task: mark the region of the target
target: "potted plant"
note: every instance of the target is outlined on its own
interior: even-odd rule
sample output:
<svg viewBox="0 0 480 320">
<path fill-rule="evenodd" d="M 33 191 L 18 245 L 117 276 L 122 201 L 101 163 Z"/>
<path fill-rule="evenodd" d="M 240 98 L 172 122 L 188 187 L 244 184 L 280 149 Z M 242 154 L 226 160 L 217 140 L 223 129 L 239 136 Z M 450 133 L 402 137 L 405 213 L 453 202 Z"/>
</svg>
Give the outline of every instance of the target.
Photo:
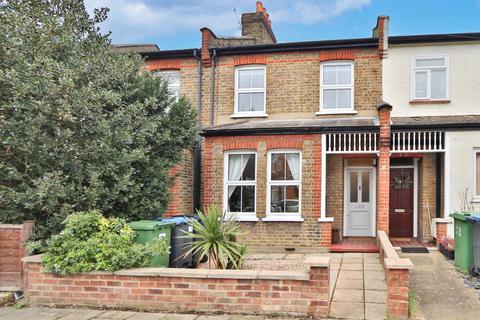
<svg viewBox="0 0 480 320">
<path fill-rule="evenodd" d="M 452 260 L 454 259 L 454 254 L 455 240 L 452 238 L 447 236 L 447 237 L 444 238 L 440 244 L 440 251 L 447 259 Z"/>
</svg>

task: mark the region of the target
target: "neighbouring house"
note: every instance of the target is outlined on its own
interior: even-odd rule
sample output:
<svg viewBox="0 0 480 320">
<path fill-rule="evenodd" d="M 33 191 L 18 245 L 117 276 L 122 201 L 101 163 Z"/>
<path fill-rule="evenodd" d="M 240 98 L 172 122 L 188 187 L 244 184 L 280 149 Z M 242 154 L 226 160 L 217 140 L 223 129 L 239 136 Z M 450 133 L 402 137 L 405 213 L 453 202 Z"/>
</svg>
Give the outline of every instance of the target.
<svg viewBox="0 0 480 320">
<path fill-rule="evenodd" d="M 172 191 L 172 200 L 166 215 L 191 213 L 194 209 L 216 204 L 230 217 L 240 221 L 245 232 L 242 240 L 256 247 L 284 248 L 327 247 L 332 244 L 332 228 L 342 238 L 373 238 L 381 229 L 392 237 L 413 238 L 428 242 L 432 238 L 431 225 L 433 218 L 446 216 L 459 207 L 458 193 L 468 186 L 473 200 L 480 198 L 480 134 L 480 91 L 476 89 L 480 64 L 480 33 L 412 36 L 388 36 L 388 16 L 379 16 L 371 37 L 364 38 L 284 43 L 277 43 L 269 16 L 261 2 L 257 2 L 256 12 L 242 14 L 242 36 L 221 38 L 208 28 L 201 28 L 201 48 L 142 52 L 149 70 L 167 78 L 174 95 L 184 96 L 198 109 L 202 135 L 194 149 L 185 151 L 183 163 L 171 170 L 176 179 Z"/>
</svg>

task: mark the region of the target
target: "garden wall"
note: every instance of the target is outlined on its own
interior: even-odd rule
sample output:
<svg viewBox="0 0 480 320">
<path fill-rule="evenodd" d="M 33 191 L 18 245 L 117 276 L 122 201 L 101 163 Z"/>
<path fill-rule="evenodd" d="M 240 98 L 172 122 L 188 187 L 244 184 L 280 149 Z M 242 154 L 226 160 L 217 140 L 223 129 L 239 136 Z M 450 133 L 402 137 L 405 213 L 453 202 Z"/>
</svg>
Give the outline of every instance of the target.
<svg viewBox="0 0 480 320">
<path fill-rule="evenodd" d="M 414 266 L 410 259 L 406 258 L 400 258 L 391 243 L 387 235 L 384 231 L 378 231 L 378 239 L 380 251 L 380 257 L 385 273 L 387 285 L 387 312 L 389 320 L 398 319 L 406 320 L 409 319 L 408 301 L 409 285 L 409 272 Z"/>
<path fill-rule="evenodd" d="M 26 274 L 26 294 L 31 304 L 55 306 L 78 306 L 120 308 L 181 312 L 227 313 L 243 314 L 285 315 L 324 317 L 328 314 L 329 304 L 329 257 L 310 257 L 303 262 L 310 266 L 309 272 L 242 270 L 175 269 L 171 268 L 144 268 L 118 271 L 113 273 L 98 272 L 67 276 L 41 272 L 40 256 L 24 258 Z"/>
<path fill-rule="evenodd" d="M 21 259 L 27 255 L 24 249 L 24 241 L 27 240 L 33 228 L 34 222 L 32 221 L 27 221 L 22 224 L 17 225 L 9 224 L 0 224 L 0 291 L 16 291 L 21 290 L 23 286 L 22 275 L 22 263 Z"/>
</svg>

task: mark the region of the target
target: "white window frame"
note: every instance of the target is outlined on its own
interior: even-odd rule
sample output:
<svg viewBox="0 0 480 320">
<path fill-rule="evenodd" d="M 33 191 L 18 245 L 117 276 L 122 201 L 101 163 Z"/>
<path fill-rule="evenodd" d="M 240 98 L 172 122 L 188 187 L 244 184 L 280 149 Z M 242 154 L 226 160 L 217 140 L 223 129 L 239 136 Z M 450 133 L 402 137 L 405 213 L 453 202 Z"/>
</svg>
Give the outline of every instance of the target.
<svg viewBox="0 0 480 320">
<path fill-rule="evenodd" d="M 155 73 L 163 78 L 165 78 L 165 75 L 174 74 L 178 74 L 179 76 L 179 82 L 177 86 L 177 84 L 173 85 L 169 82 L 167 86 L 170 93 L 175 97 L 175 101 L 178 102 L 179 100 L 180 94 L 181 78 L 181 74 L 180 70 L 157 70 Z M 178 95 L 173 93 L 171 89 L 172 88 L 176 88 L 178 93 Z M 169 80 L 167 79 L 166 79 L 164 80 Z"/>
<path fill-rule="evenodd" d="M 250 150 L 237 150 L 233 151 L 226 151 L 224 154 L 224 181 L 223 204 L 226 219 L 230 219 L 238 221 L 256 221 L 260 220 L 256 217 L 257 207 L 257 152 Z M 254 212 L 228 212 L 228 186 L 255 186 Z M 228 181 L 229 163 L 229 156 L 234 154 L 249 155 L 254 155 L 255 161 L 255 180 L 237 181 Z"/>
<path fill-rule="evenodd" d="M 333 61 L 322 62 L 320 65 L 320 111 L 316 114 L 356 114 L 355 107 L 354 95 L 355 79 L 355 65 L 353 61 L 348 61 L 337 60 Z M 351 89 L 351 108 L 333 109 L 328 108 L 324 109 L 323 105 L 324 97 L 324 90 L 328 89 Z M 324 67 L 327 66 L 332 66 L 336 66 L 347 65 L 351 67 L 351 85 L 341 85 L 337 84 L 333 85 L 324 85 L 323 81 Z"/>
<path fill-rule="evenodd" d="M 411 56 L 411 101 L 444 101 L 449 99 L 449 59 L 448 55 L 429 55 L 427 56 L 423 55 Z M 431 69 L 440 70 L 445 70 L 445 98 L 431 98 Z M 416 78 L 415 76 L 416 72 L 427 72 L 427 93 L 426 97 L 416 97 Z M 446 64 L 442 67 L 415 67 L 416 61 L 418 59 L 438 59 L 443 58 Z"/>
<path fill-rule="evenodd" d="M 302 151 L 297 149 L 275 149 L 267 151 L 267 167 L 266 212 L 266 217 L 262 219 L 262 221 L 271 222 L 303 222 L 304 220 L 301 215 L 302 203 Z M 283 213 L 271 212 L 271 186 L 298 186 L 299 194 L 299 211 L 295 213 Z M 271 162 L 272 154 L 276 154 L 274 153 L 278 153 L 293 154 L 291 153 L 299 154 L 299 174 L 300 180 L 271 180 Z"/>
<path fill-rule="evenodd" d="M 234 114 L 230 117 L 234 118 L 243 117 L 264 117 L 268 116 L 266 112 L 266 65 L 246 65 L 244 66 L 239 66 L 235 68 L 234 95 L 235 93 L 234 102 Z M 264 106 L 263 111 L 247 111 L 249 112 L 244 111 L 240 112 L 238 109 L 238 97 L 240 93 L 264 93 L 264 97 L 263 106 Z M 240 89 L 238 88 L 239 80 L 239 72 L 242 70 L 264 70 L 264 88 L 252 88 Z"/>
<path fill-rule="evenodd" d="M 480 202 L 480 190 L 477 190 L 477 174 L 480 174 L 478 171 L 477 173 L 477 162 L 476 164 L 477 159 L 477 155 L 480 154 L 480 148 L 474 148 L 473 151 L 473 201 L 476 202 Z"/>
</svg>

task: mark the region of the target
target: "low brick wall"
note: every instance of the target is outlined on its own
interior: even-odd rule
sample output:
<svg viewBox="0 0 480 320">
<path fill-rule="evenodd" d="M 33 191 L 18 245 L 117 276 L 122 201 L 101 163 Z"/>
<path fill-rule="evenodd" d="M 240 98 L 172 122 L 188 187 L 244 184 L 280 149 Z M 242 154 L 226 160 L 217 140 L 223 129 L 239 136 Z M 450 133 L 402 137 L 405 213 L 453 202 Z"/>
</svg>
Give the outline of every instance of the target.
<svg viewBox="0 0 480 320">
<path fill-rule="evenodd" d="M 384 231 L 378 231 L 378 239 L 380 251 L 380 258 L 384 267 L 387 285 L 387 311 L 388 319 L 408 319 L 409 315 L 408 306 L 409 280 L 409 272 L 414 266 L 410 259 L 400 258 L 388 238 L 388 237 Z"/>
<path fill-rule="evenodd" d="M 24 241 L 27 240 L 33 228 L 33 221 L 27 221 L 22 224 L 17 225 L 9 224 L 0 224 L 0 291 L 15 291 L 23 289 L 22 270 L 22 263 L 21 259 L 27 255 L 24 248 Z"/>
<path fill-rule="evenodd" d="M 39 256 L 24 258 L 26 274 L 26 294 L 31 304 L 54 306 L 78 306 L 120 308 L 181 312 L 193 312 L 272 315 L 303 316 L 318 318 L 327 316 L 329 308 L 329 257 L 309 257 L 303 262 L 310 266 L 310 272 L 238 270 L 175 269 L 169 268 L 144 268 L 118 271 L 113 273 L 97 272 L 68 276 L 42 272 Z"/>
</svg>

